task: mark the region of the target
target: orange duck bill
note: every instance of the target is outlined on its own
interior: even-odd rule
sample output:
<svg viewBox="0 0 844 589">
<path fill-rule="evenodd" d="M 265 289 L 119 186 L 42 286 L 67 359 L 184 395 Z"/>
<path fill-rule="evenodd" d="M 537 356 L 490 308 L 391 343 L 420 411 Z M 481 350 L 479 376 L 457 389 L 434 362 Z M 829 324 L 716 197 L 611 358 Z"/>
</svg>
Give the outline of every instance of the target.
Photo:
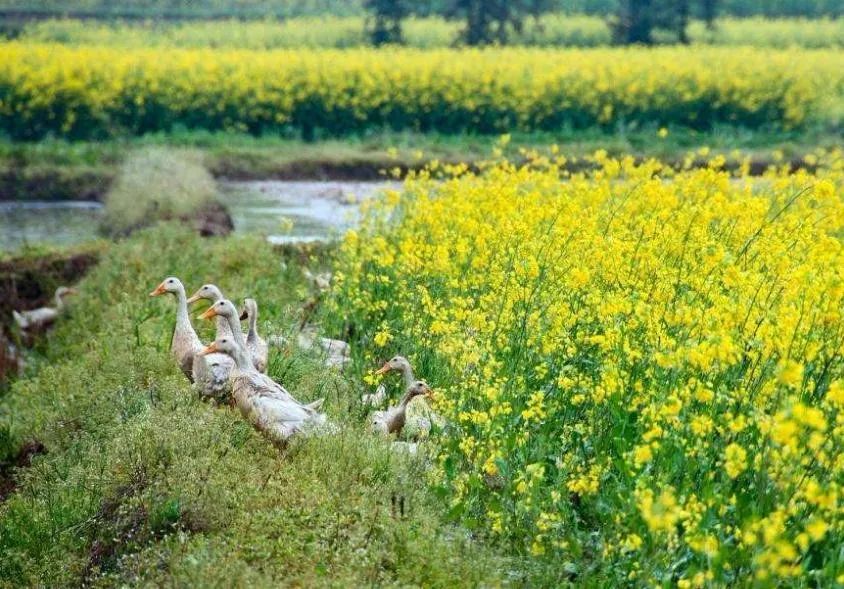
<svg viewBox="0 0 844 589">
<path fill-rule="evenodd" d="M 201 314 L 199 316 L 200 319 L 207 319 L 205 320 L 211 319 L 217 316 L 218 314 L 213 306 L 211 307 Z"/>
<path fill-rule="evenodd" d="M 162 283 L 157 286 L 148 296 L 153 297 L 161 295 L 165 293 L 166 293 L 165 285 L 163 281 Z"/>
<path fill-rule="evenodd" d="M 216 342 L 212 342 L 212 343 L 200 351 L 199 354 L 200 355 L 204 356 L 209 354 L 216 353 L 218 350 L 216 344 Z"/>
</svg>

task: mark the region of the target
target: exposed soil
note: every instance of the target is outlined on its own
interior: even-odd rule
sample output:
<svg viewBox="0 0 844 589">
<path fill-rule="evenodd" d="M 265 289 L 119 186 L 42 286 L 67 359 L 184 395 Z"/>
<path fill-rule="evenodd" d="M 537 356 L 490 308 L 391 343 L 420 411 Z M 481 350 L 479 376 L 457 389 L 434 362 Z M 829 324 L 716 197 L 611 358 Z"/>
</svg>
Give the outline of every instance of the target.
<svg viewBox="0 0 844 589">
<path fill-rule="evenodd" d="M 385 179 L 385 170 L 400 169 L 403 174 L 422 167 L 424 163 L 412 166 L 385 159 L 352 159 L 344 161 L 311 159 L 279 163 L 258 163 L 238 158 L 220 158 L 210 163 L 209 169 L 216 178 L 242 181 L 256 180 L 372 181 Z M 86 169 L 82 171 L 57 167 L 32 170 L 25 167 L 9 166 L 0 169 L 0 200 L 43 200 L 47 201 L 78 200 L 102 201 L 115 175 L 107 168 L 96 170 Z M 764 159 L 750 161 L 750 175 L 760 175 L 775 162 Z M 582 171 L 595 167 L 590 162 L 581 159 L 567 164 L 567 169 L 572 172 Z M 802 158 L 795 158 L 789 162 L 793 172 L 799 169 L 814 170 L 816 166 L 807 164 Z M 739 162 L 729 161 L 726 165 L 727 169 L 733 170 L 738 168 Z M 708 161 L 702 159 L 693 163 L 694 167 L 705 167 Z M 674 166 L 681 163 L 668 161 Z"/>
<path fill-rule="evenodd" d="M 10 377 L 21 373 L 24 367 L 24 360 L 19 350 L 5 335 L 0 328 L 0 391 Z"/>
<path fill-rule="evenodd" d="M 22 165 L 10 165 L 0 168 L 0 200 L 17 201 L 45 201 L 90 200 L 101 201 L 113 179 L 113 174 L 104 170 L 100 171 L 88 170 L 81 171 L 56 168 L 32 169 Z"/>
<path fill-rule="evenodd" d="M 233 159 L 221 159 L 211 165 L 210 170 L 215 177 L 241 181 L 256 180 L 303 180 L 326 181 L 375 181 L 384 179 L 384 170 L 399 167 L 405 174 L 409 168 L 403 165 L 398 165 L 393 160 L 371 160 L 365 159 L 341 161 L 329 160 L 312 160 L 294 161 L 256 169 L 241 161 Z"/>
<path fill-rule="evenodd" d="M 150 511 L 156 508 L 139 498 L 153 482 L 143 469 L 138 469 L 129 483 L 118 487 L 102 501 L 94 520 L 88 558 L 80 580 L 80 586 L 85 587 L 91 586 L 100 574 L 114 570 L 118 564 L 121 555 L 130 553 L 176 530 L 191 533 L 206 531 L 208 527 L 207 523 L 195 513 L 177 502 L 158 499 L 170 508 L 167 514 L 152 515 Z"/>
<path fill-rule="evenodd" d="M 31 340 L 20 341 L 12 336 L 12 310 L 27 310 L 43 306 L 50 303 L 58 286 L 75 284 L 98 261 L 99 252 L 94 250 L 68 254 L 49 254 L 38 257 L 14 257 L 0 260 L 0 390 L 6 386 L 10 378 L 20 373 L 24 365 L 24 361 L 19 344 L 32 344 Z"/>
<path fill-rule="evenodd" d="M 196 231 L 203 237 L 220 236 L 228 236 L 234 229 L 234 223 L 232 218 L 225 206 L 220 203 L 216 202 L 205 206 L 191 219 L 182 219 L 185 221 L 191 221 Z"/>
<path fill-rule="evenodd" d="M 75 283 L 99 260 L 99 252 L 94 250 L 67 254 L 49 254 L 39 257 L 13 257 L 0 261 L 0 325 L 10 325 L 12 310 L 20 310 L 37 308 L 52 302 L 56 287 Z"/>
<path fill-rule="evenodd" d="M 229 235 L 234 229 L 234 222 L 225 206 L 218 202 L 209 202 L 193 213 L 175 218 L 184 224 L 192 226 L 197 233 L 204 237 L 223 237 Z M 117 231 L 110 230 L 109 226 L 104 226 L 100 229 L 104 234 L 112 238 L 127 237 L 137 231 L 160 221 L 172 221 L 175 217 L 156 217 L 124 229 Z"/>
<path fill-rule="evenodd" d="M 4 462 L 0 462 L 0 504 L 13 493 L 17 486 L 17 480 L 15 476 L 16 470 L 27 468 L 31 466 L 33 457 L 46 453 L 48 449 L 38 440 L 31 440 L 25 443 L 15 456 L 9 460 Z"/>
</svg>

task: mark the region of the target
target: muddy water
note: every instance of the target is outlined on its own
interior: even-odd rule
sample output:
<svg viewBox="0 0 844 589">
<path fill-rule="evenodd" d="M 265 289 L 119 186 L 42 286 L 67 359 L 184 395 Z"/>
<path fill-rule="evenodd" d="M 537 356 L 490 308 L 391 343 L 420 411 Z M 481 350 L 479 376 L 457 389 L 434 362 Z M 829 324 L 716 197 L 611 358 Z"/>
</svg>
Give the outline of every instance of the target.
<svg viewBox="0 0 844 589">
<path fill-rule="evenodd" d="M 384 182 L 333 182 L 246 181 L 242 182 L 221 182 L 219 186 L 220 199 L 231 213 L 237 233 L 259 233 L 274 243 L 285 243 L 331 239 L 357 223 L 360 201 L 370 197 L 391 184 Z M 95 202 L 78 201 L 74 202 L 0 202 L 0 251 L 15 250 L 26 244 L 72 245 L 96 238 L 98 226 L 102 215 L 102 205 Z"/>
<path fill-rule="evenodd" d="M 391 184 L 383 182 L 267 181 L 259 182 L 249 181 L 245 182 L 228 182 L 220 184 L 221 198 L 233 218 L 236 232 L 259 233 L 267 236 L 268 240 L 274 243 L 287 243 L 331 239 L 357 223 L 359 215 L 359 204 Z"/>
<path fill-rule="evenodd" d="M 86 201 L 40 202 L 0 202 L 0 251 L 8 251 L 17 249 L 27 244 L 71 245 L 96 238 L 98 226 L 102 213 L 102 204 Z"/>
</svg>

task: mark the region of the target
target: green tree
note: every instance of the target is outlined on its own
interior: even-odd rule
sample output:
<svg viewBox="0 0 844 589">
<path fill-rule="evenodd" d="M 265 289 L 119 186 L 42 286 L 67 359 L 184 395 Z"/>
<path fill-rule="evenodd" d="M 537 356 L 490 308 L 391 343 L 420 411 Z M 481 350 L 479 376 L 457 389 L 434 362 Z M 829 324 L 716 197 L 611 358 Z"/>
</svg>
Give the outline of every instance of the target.
<svg viewBox="0 0 844 589">
<path fill-rule="evenodd" d="M 401 21 L 409 15 L 410 11 L 409 0 L 364 0 L 364 5 L 370 15 L 366 21 L 367 32 L 373 44 L 377 46 L 394 43 L 403 43 Z"/>
<path fill-rule="evenodd" d="M 536 17 L 554 7 L 553 0 L 451 0 L 446 6 L 444 12 L 447 17 L 465 19 L 465 25 L 460 34 L 459 40 L 467 45 L 506 44 L 511 31 L 518 33 L 522 31 L 527 17 Z"/>
<path fill-rule="evenodd" d="M 687 31 L 692 11 L 691 0 L 619 0 L 617 14 L 610 21 L 615 41 L 621 44 L 654 44 L 654 31 L 660 31 L 672 34 L 681 43 L 688 44 L 689 40 Z M 715 15 L 717 0 L 701 0 L 700 12 L 709 26 L 713 26 Z"/>
<path fill-rule="evenodd" d="M 689 0 L 677 0 L 676 5 L 676 15 L 675 22 L 678 41 L 683 44 L 689 44 L 690 41 L 687 32 L 690 16 L 690 11 Z"/>
<path fill-rule="evenodd" d="M 653 43 L 653 35 L 655 9 L 653 0 L 620 0 L 618 12 L 615 19 L 611 23 L 616 42 L 623 44 L 643 44 L 648 45 Z"/>
<path fill-rule="evenodd" d="M 701 5 L 702 18 L 706 24 L 707 29 L 712 30 L 715 28 L 715 20 L 717 15 L 718 5 L 717 0 L 702 0 Z"/>
</svg>

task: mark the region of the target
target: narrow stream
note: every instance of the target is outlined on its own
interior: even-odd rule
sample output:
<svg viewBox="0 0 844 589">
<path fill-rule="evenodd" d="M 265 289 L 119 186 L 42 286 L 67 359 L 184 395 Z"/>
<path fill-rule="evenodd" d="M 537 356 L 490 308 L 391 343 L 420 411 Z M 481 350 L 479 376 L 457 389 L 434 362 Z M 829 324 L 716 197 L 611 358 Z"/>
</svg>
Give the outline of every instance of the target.
<svg viewBox="0 0 844 589">
<path fill-rule="evenodd" d="M 359 203 L 391 185 L 384 182 L 278 181 L 249 181 L 245 182 L 225 182 L 220 184 L 221 199 L 233 217 L 236 232 L 264 234 L 271 243 L 290 243 L 331 239 L 357 224 L 359 217 Z"/>
<path fill-rule="evenodd" d="M 394 184 L 386 182 L 276 181 L 224 181 L 219 184 L 220 199 L 232 215 L 237 233 L 259 233 L 273 243 L 288 243 L 332 239 L 358 222 L 360 201 L 373 196 L 378 191 Z M 0 251 L 12 251 L 27 244 L 72 245 L 97 238 L 99 225 L 103 212 L 101 203 L 85 201 L 66 201 L 62 202 L 0 202 Z"/>
<path fill-rule="evenodd" d="M 11 251 L 27 245 L 44 244 L 62 246 L 72 245 L 96 238 L 98 234 L 98 228 L 102 212 L 102 205 L 96 202 L 84 201 L 45 202 L 37 201 L 13 202 L 0 202 L 0 251 Z"/>
</svg>

